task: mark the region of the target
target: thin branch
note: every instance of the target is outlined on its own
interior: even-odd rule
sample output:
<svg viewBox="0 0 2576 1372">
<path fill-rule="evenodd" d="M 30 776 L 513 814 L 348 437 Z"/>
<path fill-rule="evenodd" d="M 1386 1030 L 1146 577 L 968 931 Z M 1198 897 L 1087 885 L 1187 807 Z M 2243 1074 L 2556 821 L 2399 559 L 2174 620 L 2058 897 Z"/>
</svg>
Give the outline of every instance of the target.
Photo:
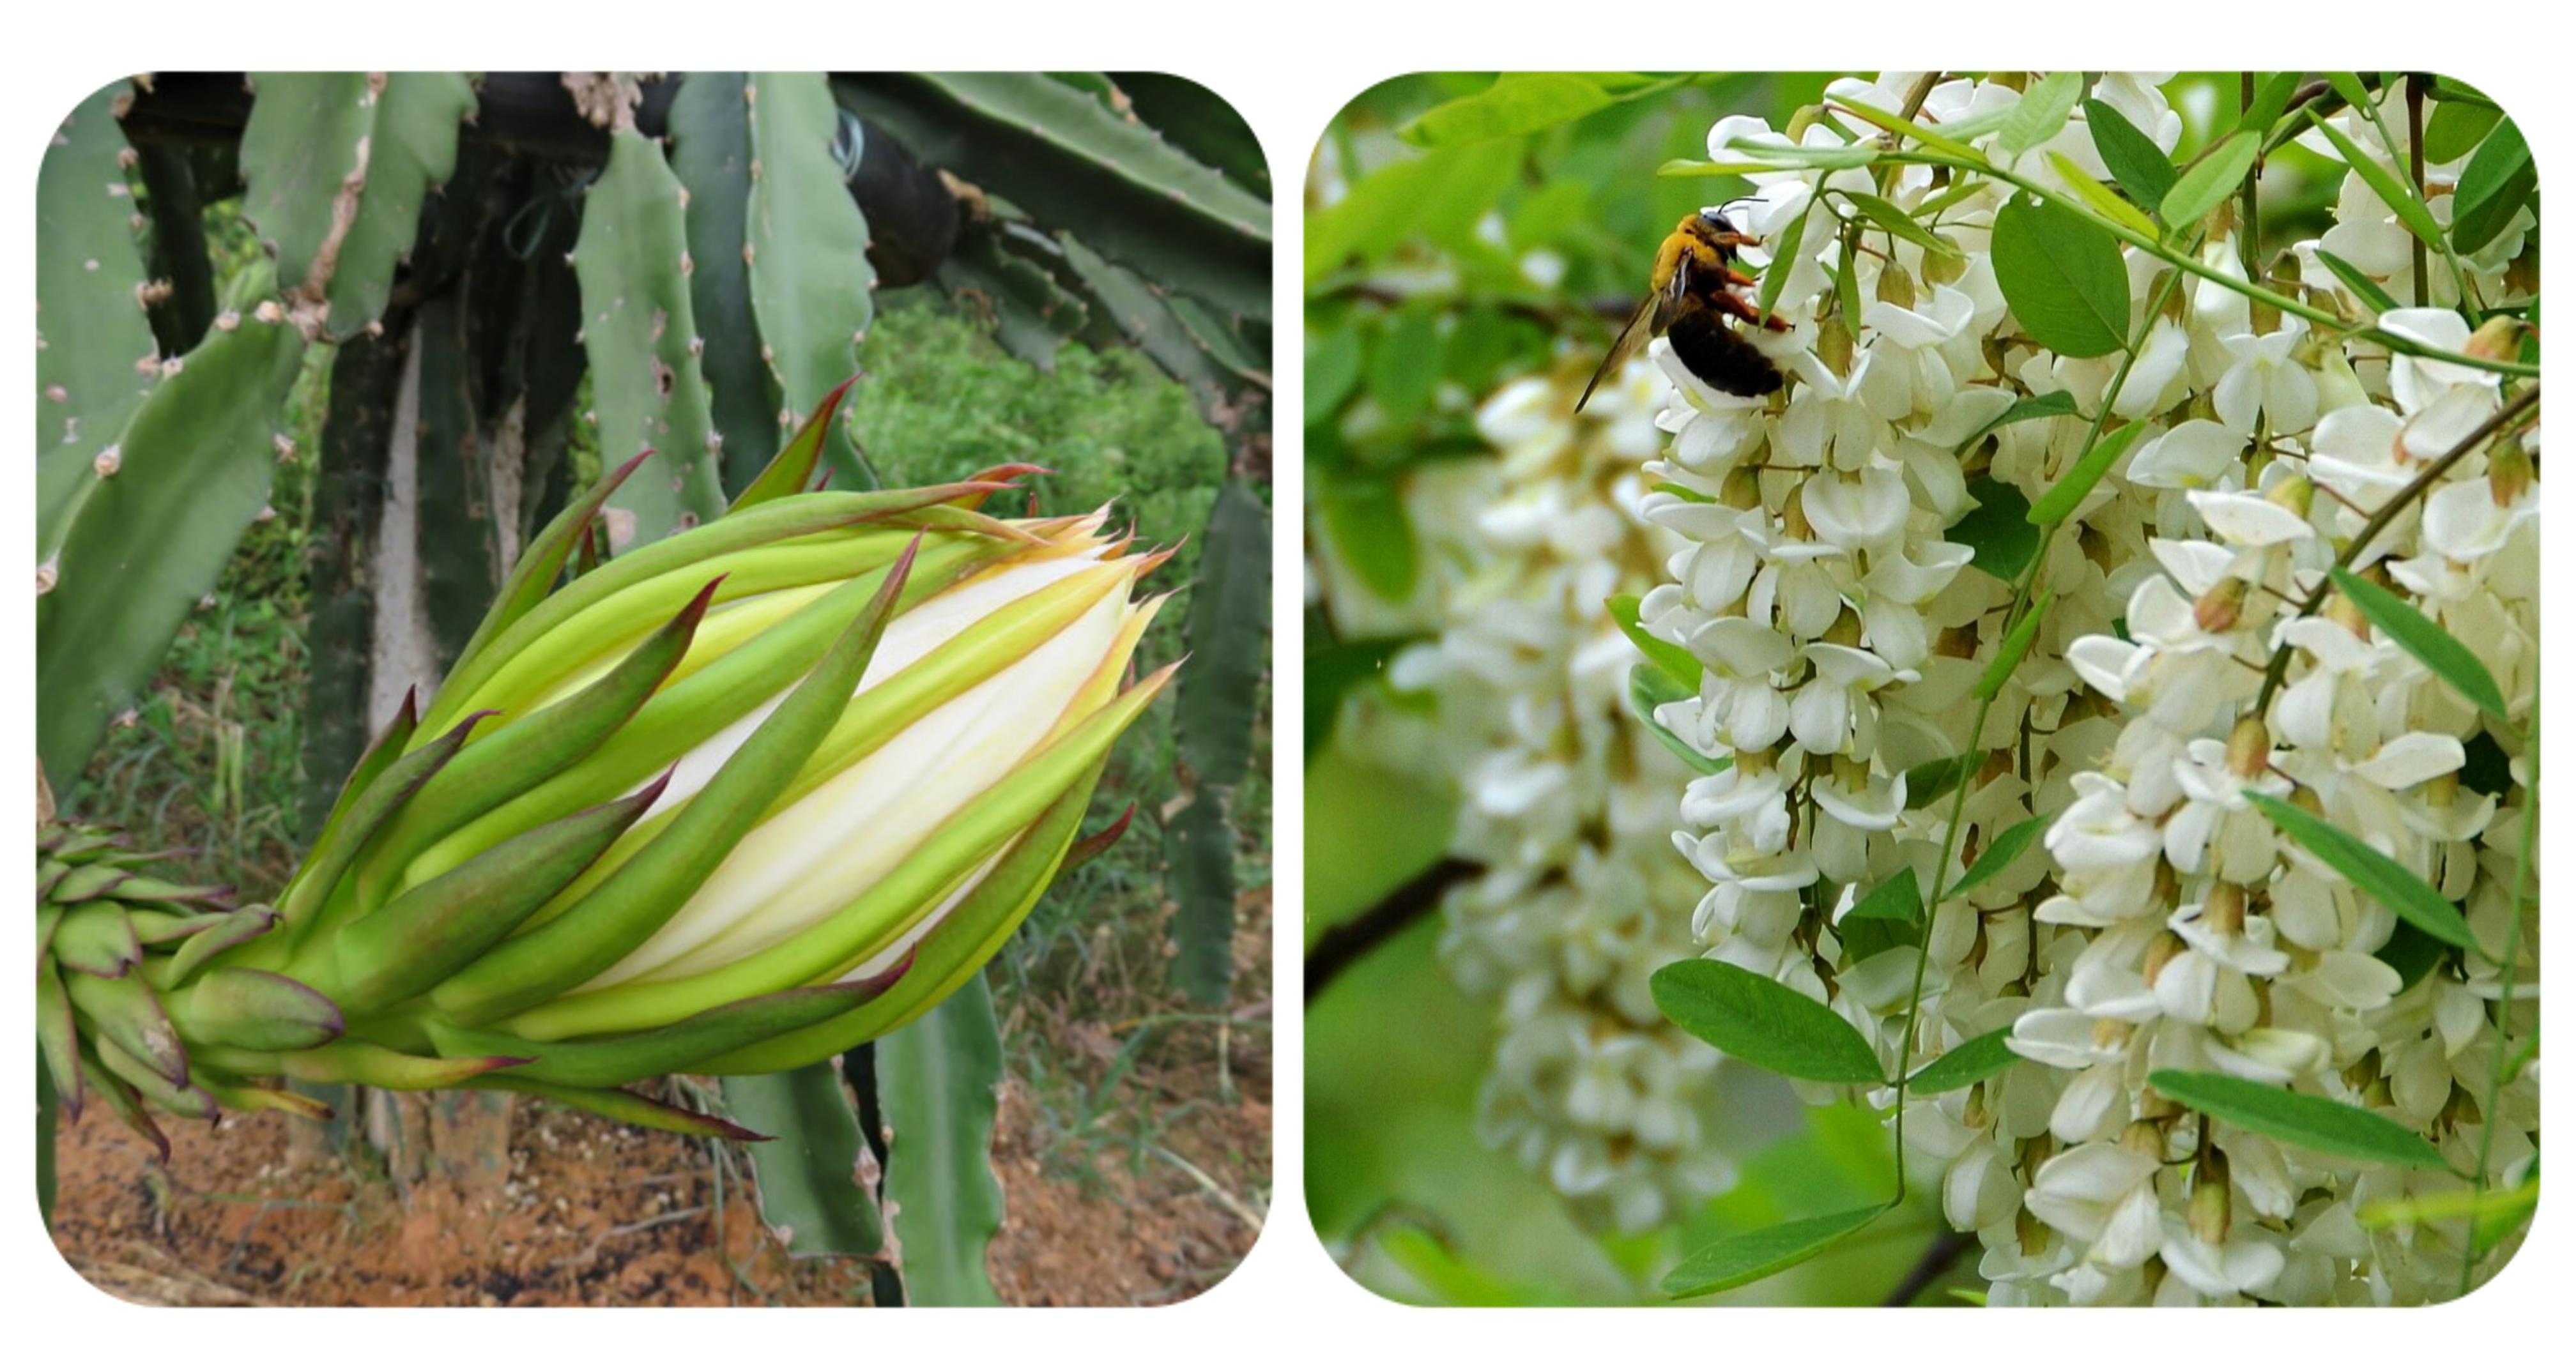
<svg viewBox="0 0 2576 1372">
<path fill-rule="evenodd" d="M 1305 1001 L 1311 1005 L 1335 978 L 1419 919 L 1437 909 L 1448 889 L 1482 874 L 1482 865 L 1453 858 L 1443 858 L 1355 917 L 1330 928 L 1305 956 Z"/>
<path fill-rule="evenodd" d="M 1975 1235 L 1946 1229 L 1938 1232 L 1916 1263 L 1880 1303 L 1885 1307 L 1908 1307 L 1955 1265 L 1973 1246 Z"/>
<path fill-rule="evenodd" d="M 2482 446 L 2538 402 L 2539 390 L 2527 388 L 2422 471 L 2377 510 L 2335 560 L 2334 569 L 2347 570 L 2410 505 L 2461 460 Z M 2273 696 L 2283 684 L 2294 645 L 2286 640 L 2277 647 L 2267 665 L 2264 680 L 2251 714 L 2261 719 Z M 2332 589 L 2331 574 L 2320 575 L 2297 609 L 2298 618 L 2315 615 Z"/>
</svg>

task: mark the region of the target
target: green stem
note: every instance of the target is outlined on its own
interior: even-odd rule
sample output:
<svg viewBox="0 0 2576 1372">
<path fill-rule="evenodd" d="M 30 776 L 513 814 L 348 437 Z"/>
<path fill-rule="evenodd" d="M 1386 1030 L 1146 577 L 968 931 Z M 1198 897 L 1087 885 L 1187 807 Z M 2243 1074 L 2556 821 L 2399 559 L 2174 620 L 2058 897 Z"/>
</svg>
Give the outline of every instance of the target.
<svg viewBox="0 0 2576 1372">
<path fill-rule="evenodd" d="M 2250 163 L 2242 183 L 2239 244 L 2240 262 L 2248 282 L 2260 280 L 2260 217 L 2258 186 L 2264 160 L 2259 148 L 2254 161 Z M 2240 73 L 2240 111 L 2250 111 L 2256 101 L 2256 79 L 2251 70 Z"/>
<path fill-rule="evenodd" d="M 2532 857 L 2537 837 L 2537 800 L 2540 765 L 2539 708 L 2536 702 L 2526 746 L 2527 770 L 2521 830 L 2521 848 L 2516 860 L 2511 923 L 2507 935 L 2500 973 L 2496 1039 L 2490 1080 L 2482 1108 L 2483 1118 L 2472 1189 L 2469 1226 L 2465 1236 L 2460 1292 L 2464 1297 L 2471 1288 L 2479 1255 L 2475 1244 L 2480 1204 L 2488 1188 L 2493 1147 L 2498 1127 L 2498 1110 L 2511 1068 L 2519 1057 L 2507 1053 Z"/>
<path fill-rule="evenodd" d="M 1960 850 L 1967 799 L 1977 784 L 1973 770 L 1962 776 L 1955 792 L 1926 905 L 1922 931 L 1917 946 L 1918 957 L 1908 997 L 1895 1077 L 1894 1129 L 1897 1163 L 1897 1191 L 1894 1204 L 1903 1202 L 1906 1192 L 1904 1157 L 1904 1110 L 1933 926 L 1950 880 L 1950 865 Z M 2124 348 L 2122 359 L 2096 406 L 2085 437 L 2072 451 L 2080 457 L 2098 443 L 2141 349 L 2182 278 L 2180 273 L 2168 273 L 2150 302 L 2135 337 Z M 2002 622 L 2007 626 L 2018 625 L 2026 612 L 2058 526 L 2044 528 L 2031 560 L 2016 582 L 2012 607 Z M 1962 766 L 1975 756 L 1997 692 L 1980 700 L 1962 755 Z"/>
</svg>

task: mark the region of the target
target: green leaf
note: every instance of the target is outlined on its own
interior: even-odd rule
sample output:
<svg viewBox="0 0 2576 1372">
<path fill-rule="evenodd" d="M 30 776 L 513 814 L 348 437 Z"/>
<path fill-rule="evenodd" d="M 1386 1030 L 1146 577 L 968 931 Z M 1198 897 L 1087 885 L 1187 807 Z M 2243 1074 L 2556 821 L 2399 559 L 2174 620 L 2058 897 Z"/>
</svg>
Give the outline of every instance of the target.
<svg viewBox="0 0 2576 1372">
<path fill-rule="evenodd" d="M 2525 140 L 2514 122 L 2506 120 L 2485 141 L 2460 175 L 2453 204 L 2453 244 L 2460 253 L 2475 253 L 2499 235 L 2536 189 L 2536 169 Z"/>
<path fill-rule="evenodd" d="M 1881 150 L 1873 143 L 1862 142 L 1808 146 L 1739 141 L 1729 145 L 1729 151 L 1757 160 L 1756 170 L 1796 167 L 1837 170 L 1867 167 L 1876 162 Z"/>
<path fill-rule="evenodd" d="M 1663 1279 L 1662 1290 L 1668 1298 L 1683 1299 L 1726 1291 L 1796 1266 L 1864 1228 L 1893 1207 L 1888 1203 L 1866 1208 L 1804 1219 L 1729 1237 L 1696 1252 Z"/>
<path fill-rule="evenodd" d="M 727 1115 L 745 1127 L 770 1138 L 748 1144 L 763 1222 L 782 1237 L 788 1252 L 800 1258 L 834 1254 L 876 1258 L 885 1252 L 883 1221 L 873 1196 L 857 1180 L 862 1139 L 859 1122 L 836 1065 L 828 1061 L 782 1073 L 721 1078 Z"/>
<path fill-rule="evenodd" d="M 2124 192 L 2142 207 L 2160 207 L 2180 176 L 2165 152 L 2113 107 L 2099 100 L 2086 100 L 2083 105 L 2089 132 L 2106 167 Z"/>
<path fill-rule="evenodd" d="M 2129 282 L 2117 240 L 2087 216 L 2052 202 L 2015 197 L 1997 212 L 1992 233 L 1992 258 L 2001 292 L 2022 326 L 2039 344 L 2068 358 L 2101 357 L 2124 346 L 2129 317 Z"/>
<path fill-rule="evenodd" d="M 2030 505 L 2016 488 L 1983 475 L 1969 482 L 1966 491 L 1978 504 L 1945 532 L 1945 538 L 1974 548 L 1972 565 L 2008 583 L 2016 581 L 2036 553 L 2040 532 L 2026 519 Z"/>
<path fill-rule="evenodd" d="M 2061 130 L 2084 95 L 2081 72 L 2063 71 L 2047 75 L 2031 85 L 2011 108 L 1998 135 L 1998 142 L 2007 153 L 2017 156 L 2045 144 Z"/>
<path fill-rule="evenodd" d="M 2285 111 L 2299 84 L 2302 73 L 2294 71 L 2277 72 L 2266 80 L 2258 90 L 2253 101 L 2242 113 L 2236 127 L 2241 130 L 2265 135 Z"/>
<path fill-rule="evenodd" d="M 1310 763 L 1329 741 L 1343 702 L 1354 689 L 1381 676 L 1388 661 L 1413 639 L 1389 637 L 1320 644 L 1312 637 L 1304 662 L 1305 694 L 1305 759 Z"/>
<path fill-rule="evenodd" d="M 1988 435 L 2002 428 L 2032 420 L 2073 415 L 2079 412 L 2071 392 L 2060 390 L 2018 399 L 1997 416 L 1960 443 L 1954 454 L 1963 457 Z"/>
<path fill-rule="evenodd" d="M 985 978 L 979 973 L 921 1018 L 878 1041 L 876 1052 L 878 1091 L 889 1139 L 884 1188 L 907 1297 L 922 1306 L 989 1306 L 1001 1304 L 986 1268 L 986 1251 L 1003 1218 L 1003 1195 L 988 1160 L 1002 1072 L 999 1035 Z"/>
<path fill-rule="evenodd" d="M 2348 106 L 2359 109 L 2369 106 L 2371 102 L 2370 92 L 2360 79 L 2358 73 L 2342 71 L 2332 71 L 2324 74 L 2329 85 Z"/>
<path fill-rule="evenodd" d="M 1696 692 L 1663 673 L 1652 661 L 1633 665 L 1628 680 L 1628 702 L 1633 717 L 1665 748 L 1701 774 L 1713 775 L 1732 766 L 1732 758 L 1712 758 L 1700 753 L 1654 718 L 1655 706 L 1691 698 Z"/>
<path fill-rule="evenodd" d="M 1946 795 L 1957 787 L 1973 772 L 1976 754 L 1934 760 L 1916 765 L 1905 773 L 1907 788 L 1907 809 L 1919 809 Z"/>
<path fill-rule="evenodd" d="M 2494 129 L 2502 118 L 2502 110 L 2490 104 L 2454 100 L 2438 102 L 2425 125 L 2423 145 L 2428 162 L 2436 164 L 2450 163 L 2469 153 Z"/>
<path fill-rule="evenodd" d="M 1435 308 L 1426 302 L 1415 302 L 1394 313 L 1371 349 L 1367 371 L 1367 389 L 1391 424 L 1409 426 L 1426 413 L 1435 394 L 1442 369 L 1443 341 Z"/>
<path fill-rule="evenodd" d="M 2026 655 L 2053 600 L 2053 591 L 2044 591 L 2038 601 L 2031 605 L 2023 617 L 2006 635 L 1995 658 L 1988 663 L 1974 689 L 1975 698 L 1982 700 L 1993 700 Z"/>
<path fill-rule="evenodd" d="M 2439 1171 L 2453 1170 L 2432 1145 L 2406 1127 L 2372 1111 L 2317 1096 L 2297 1094 L 2283 1088 L 2216 1073 L 2164 1069 L 2150 1073 L 2149 1085 L 2170 1100 L 2290 1145 L 2360 1161 Z"/>
<path fill-rule="evenodd" d="M 1857 191 L 1839 191 L 1845 200 L 1864 217 L 1897 237 L 1913 243 L 1938 256 L 1957 258 L 1962 256 L 1962 250 L 1955 244 L 1942 238 L 1926 228 L 1900 207 L 1876 195 Z"/>
<path fill-rule="evenodd" d="M 2347 260 L 2327 250 L 2318 248 L 2315 255 L 2337 278 L 2348 289 L 2379 314 L 2399 308 L 2396 300 L 2380 285 Z"/>
<path fill-rule="evenodd" d="M 1649 661 L 1675 683 L 1687 686 L 1697 681 L 1702 671 L 1702 665 L 1688 650 L 1654 637 L 1643 629 L 1639 621 L 1640 598 L 1634 595 L 1623 594 L 1609 597 L 1607 607 L 1614 621 L 1625 635 Z"/>
<path fill-rule="evenodd" d="M 2033 526 L 2044 528 L 2054 526 L 2069 517 L 2091 491 L 2126 452 L 2147 422 L 2142 419 L 2130 423 L 2101 438 L 2032 505 L 2026 517 Z"/>
<path fill-rule="evenodd" d="M 1763 269 L 1757 291 L 1757 309 L 1765 317 L 1771 316 L 1779 298 L 1793 272 L 1794 254 L 1784 252 L 1774 257 Z M 1803 243 L 1806 222 L 1815 211 L 1815 201 L 1811 198 L 1792 221 L 1779 242 L 1794 245 Z"/>
<path fill-rule="evenodd" d="M 2477 951 L 2475 938 L 2456 907 L 2421 877 L 2343 829 L 2288 802 L 2248 789 L 2244 794 L 2277 826 L 2366 893 L 2388 907 L 2399 919 L 2454 947 Z"/>
<path fill-rule="evenodd" d="M 2051 149 L 2047 158 L 2058 173 L 2087 205 L 2106 218 L 2119 222 L 2137 233 L 2151 239 L 2160 237 L 2160 229 L 2153 219 L 2092 176 L 2064 154 Z"/>
<path fill-rule="evenodd" d="M 2319 120 L 2313 125 L 2331 141 L 2346 163 L 2417 238 L 2439 251 L 2444 245 L 2443 234 L 2439 224 L 2414 188 L 2403 182 L 2376 158 L 2364 153 L 2333 121 Z"/>
<path fill-rule="evenodd" d="M 1943 132 L 1896 114 L 1838 96 L 1832 103 L 1881 129 L 1913 140 L 1926 147 L 1981 164 L 1986 160 L 1968 141 L 1984 130 L 1969 132 L 1969 121 L 1960 121 Z M 1999 128 L 2016 106 L 1995 112 L 1994 126 Z"/>
<path fill-rule="evenodd" d="M 1919 922 L 1923 913 L 1919 880 L 1912 866 L 1907 864 L 1856 902 L 1841 918 L 1841 924 L 1873 920 L 1912 924 Z"/>
<path fill-rule="evenodd" d="M 1396 1222 L 1379 1229 L 1374 1237 L 1380 1250 L 1442 1304 L 1466 1308 L 1518 1308 L 1577 1305 L 1583 1303 L 1568 1294 L 1510 1279 L 1462 1258 L 1437 1231 L 1421 1223 Z"/>
<path fill-rule="evenodd" d="M 2012 1030 L 2007 1026 L 1970 1039 L 1918 1071 L 1908 1082 L 1909 1093 L 1920 1095 L 1936 1095 L 1963 1088 L 1999 1074 L 2021 1060 L 2005 1043 Z"/>
<path fill-rule="evenodd" d="M 2022 854 L 2044 829 L 2051 816 L 2035 815 L 1998 834 L 1980 853 L 1977 859 L 1942 898 L 1955 899 L 1968 893 L 1998 875 Z"/>
<path fill-rule="evenodd" d="M 2410 988 L 2431 972 L 2448 954 L 2444 944 L 2415 926 L 2401 922 L 2395 926 L 2388 940 L 2373 955 L 2401 976 L 2401 990 Z"/>
<path fill-rule="evenodd" d="M 1418 555 L 1413 530 L 1399 491 L 1385 479 L 1319 472 L 1311 488 L 1311 499 L 1333 553 L 1352 570 L 1366 590 L 1381 599 L 1401 604 L 1412 597 L 1418 573 Z"/>
<path fill-rule="evenodd" d="M 1528 135 L 1578 119 L 1637 95 L 1668 88 L 1672 81 L 1620 80 L 1614 92 L 1601 74 L 1566 72 L 1511 72 L 1501 74 L 1488 89 L 1431 108 L 1398 130 L 1402 139 L 1421 147 L 1437 147 Z"/>
<path fill-rule="evenodd" d="M 2397 595 L 2338 566 L 2331 574 L 2334 585 L 2376 626 L 2438 676 L 2469 703 L 2497 719 L 2507 718 L 2507 708 L 2499 687 L 2487 668 L 2466 645 Z"/>
<path fill-rule="evenodd" d="M 2222 143 L 2202 156 L 2189 170 L 2182 172 L 2159 203 L 2158 216 L 2167 226 L 2183 227 L 2196 223 L 2238 190 L 2260 153 L 2262 136 L 2247 130 L 2231 133 Z"/>
<path fill-rule="evenodd" d="M 1680 1028 L 1734 1057 L 1778 1074 L 1804 1080 L 1845 1083 L 1880 1083 L 1886 1076 L 1877 1054 L 1857 1029 L 1830 1008 L 1766 976 L 1715 959 L 1695 958 L 1665 965 L 1652 973 L 1650 988 L 1657 1007 Z"/>
</svg>

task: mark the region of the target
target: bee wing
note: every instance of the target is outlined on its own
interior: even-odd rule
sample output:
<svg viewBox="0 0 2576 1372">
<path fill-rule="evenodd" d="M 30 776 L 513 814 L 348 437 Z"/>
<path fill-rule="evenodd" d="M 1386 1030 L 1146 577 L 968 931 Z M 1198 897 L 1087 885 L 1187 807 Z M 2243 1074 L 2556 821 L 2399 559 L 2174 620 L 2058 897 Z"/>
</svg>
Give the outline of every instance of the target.
<svg viewBox="0 0 2576 1372">
<path fill-rule="evenodd" d="M 1641 300 L 1587 384 L 1574 410 L 1579 414 L 1604 378 L 1621 367 L 1650 338 L 1670 320 L 1675 308 L 1673 292 L 1669 289 L 1650 293 Z"/>
</svg>

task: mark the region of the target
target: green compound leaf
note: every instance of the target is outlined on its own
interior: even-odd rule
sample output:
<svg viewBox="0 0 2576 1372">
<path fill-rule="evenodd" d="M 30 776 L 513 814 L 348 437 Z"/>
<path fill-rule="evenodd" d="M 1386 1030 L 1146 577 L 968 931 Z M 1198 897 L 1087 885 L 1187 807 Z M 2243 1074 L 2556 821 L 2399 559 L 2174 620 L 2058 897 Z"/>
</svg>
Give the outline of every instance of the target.
<svg viewBox="0 0 2576 1372">
<path fill-rule="evenodd" d="M 2340 567 L 2330 573 L 2335 586 L 2375 625 L 2473 705 L 2500 721 L 2508 714 L 2499 686 L 2487 668 L 2466 645 L 2397 595 Z"/>
<path fill-rule="evenodd" d="M 791 1256 L 810 1257 L 832 1254 L 877 1258 L 885 1254 L 885 1225 L 873 1195 L 858 1181 L 862 1140 L 859 1120 L 836 1063 L 825 1061 L 779 1074 L 722 1078 L 727 1115 L 741 1125 L 769 1139 L 748 1144 L 763 1222 L 782 1237 Z"/>
<path fill-rule="evenodd" d="M 749 76 L 747 110 L 752 165 L 745 225 L 750 303 L 786 409 L 804 415 L 858 370 L 857 347 L 872 319 L 875 274 L 866 257 L 870 232 L 833 150 L 841 119 L 823 74 L 761 72 Z M 825 461 L 848 480 L 872 487 L 876 484 L 843 423 L 826 429 Z"/>
<path fill-rule="evenodd" d="M 2168 226 L 2186 226 L 2197 222 L 2238 190 L 2259 155 L 2263 136 L 2249 131 L 2234 132 L 2180 175 L 2159 203 L 2158 215 Z"/>
<path fill-rule="evenodd" d="M 2138 234 L 2152 239 L 2160 236 L 2160 228 L 2149 215 L 2089 174 L 2079 165 L 2062 153 L 2050 149 L 2047 155 L 2048 161 L 2070 188 L 2098 214 L 2122 224 Z"/>
<path fill-rule="evenodd" d="M 2010 154 L 2017 157 L 2051 140 L 2064 126 L 2084 94 L 2082 73 L 2061 71 L 2042 78 L 2030 86 L 2010 109 L 1998 134 L 1998 144 Z"/>
<path fill-rule="evenodd" d="M 2512 121 L 2506 120 L 2485 140 L 2462 173 L 2455 192 L 2452 235 L 2455 249 L 2463 254 L 2478 252 L 2498 236 L 2536 189 L 2536 168 L 2523 135 Z"/>
<path fill-rule="evenodd" d="M 1701 664 L 1688 650 L 1655 637 L 1644 629 L 1640 622 L 1640 598 L 1629 593 L 1610 597 L 1606 604 L 1613 619 L 1627 639 L 1670 681 L 1687 687 L 1697 682 L 1703 671 Z"/>
<path fill-rule="evenodd" d="M 1865 218 L 1897 237 L 1913 243 L 1934 255 L 1954 259 L 1962 256 L 1962 250 L 1958 245 L 1935 234 L 1902 208 L 1878 196 L 1863 191 L 1838 191 L 1848 204 Z"/>
<path fill-rule="evenodd" d="M 2293 71 L 2277 72 L 2266 79 L 2240 117 L 2236 128 L 2265 135 L 2286 110 L 2300 83 L 2303 73 Z"/>
<path fill-rule="evenodd" d="M 1003 1195 L 989 1162 L 1001 1069 L 1001 1043 L 985 979 L 978 973 L 923 1017 L 878 1041 L 876 1056 L 879 1097 L 889 1138 L 884 1191 L 908 1300 L 922 1306 L 992 1306 L 1001 1304 L 986 1267 L 986 1251 L 1003 1218 Z"/>
<path fill-rule="evenodd" d="M 1970 1039 L 1918 1071 L 1908 1082 L 1909 1093 L 1920 1095 L 1936 1095 L 1964 1088 L 1999 1074 L 2021 1060 L 2005 1043 L 2012 1030 L 2007 1026 Z"/>
<path fill-rule="evenodd" d="M 2015 197 L 1997 213 L 1992 234 L 1992 257 L 1999 286 L 2021 327 L 2043 346 L 2068 358 L 2102 357 L 2124 346 L 2129 320 L 2129 283 L 2117 239 L 2084 214 L 2050 202 Z"/>
<path fill-rule="evenodd" d="M 2168 157 L 2147 135 L 2137 129 L 2113 107 L 2101 101 L 2088 99 L 2082 106 L 2096 150 L 2121 189 L 2140 206 L 2153 209 L 2161 206 L 2180 175 Z"/>
<path fill-rule="evenodd" d="M 1791 1268 L 1865 1228 L 1893 1206 L 1885 1203 L 1861 1209 L 1798 1220 L 1722 1239 L 1692 1255 L 1664 1278 L 1661 1291 L 1670 1299 L 1685 1299 L 1726 1291 Z"/>
<path fill-rule="evenodd" d="M 1959 444 L 1954 452 L 1963 458 L 1984 438 L 2002 428 L 2033 420 L 2074 415 L 2079 411 L 2071 392 L 2061 390 L 2017 399 L 1994 419 L 1982 426 Z"/>
<path fill-rule="evenodd" d="M 2351 170 L 2360 176 L 2372 191 L 2416 237 L 2437 251 L 2444 246 L 2443 231 L 2420 195 L 2380 161 L 2357 146 L 2334 122 L 2319 119 L 2314 125 L 2333 144 Z"/>
<path fill-rule="evenodd" d="M 2149 1086 L 2179 1104 L 2291 1145 L 2355 1160 L 2435 1171 L 2453 1170 L 2432 1145 L 2403 1125 L 2363 1108 L 2223 1074 L 2166 1069 L 2150 1073 Z"/>
<path fill-rule="evenodd" d="M 1666 675 L 1653 662 L 1641 662 L 1632 667 L 1628 680 L 1628 701 L 1631 713 L 1638 723 L 1668 751 L 1701 774 L 1713 775 L 1732 766 L 1732 758 L 1713 758 L 1703 755 L 1655 719 L 1655 710 L 1659 705 L 1692 698 L 1696 692 Z"/>
<path fill-rule="evenodd" d="M 2405 922 L 2454 947 L 2476 951 L 2475 938 L 2459 911 L 2424 879 L 2345 830 L 2288 802 L 2248 789 L 2244 795 L 2278 827 Z"/>
<path fill-rule="evenodd" d="M 2029 503 L 2017 488 L 1984 475 L 1969 481 L 1966 492 L 1977 504 L 1945 532 L 1945 538 L 1973 548 L 1972 565 L 2006 583 L 2016 582 L 2036 554 L 2040 533 L 2028 520 Z"/>
<path fill-rule="evenodd" d="M 1365 345 L 1358 325 L 1346 322 L 1328 330 L 1309 330 L 1306 347 L 1306 383 L 1303 403 L 1305 424 L 1313 426 L 1328 422 L 1357 388 L 1365 366 Z"/>
<path fill-rule="evenodd" d="M 1911 767 L 1905 774 L 1908 809 L 1920 809 L 1947 795 L 1972 775 L 1981 753 L 1936 759 Z"/>
<path fill-rule="evenodd" d="M 1886 1075 L 1876 1053 L 1858 1030 L 1828 1007 L 1768 977 L 1728 963 L 1696 957 L 1667 965 L 1653 973 L 1649 986 L 1657 1006 L 1674 1024 L 1731 1056 L 1778 1074 L 1804 1080 L 1843 1083 L 1880 1083 Z"/>
<path fill-rule="evenodd" d="M 2469 153 L 2493 130 L 2502 118 L 2502 111 L 2492 104 L 2442 99 L 2442 88 L 2436 87 L 2435 96 L 2437 103 L 2425 126 L 2424 145 L 2427 162 L 2438 164 L 2449 163 Z"/>
<path fill-rule="evenodd" d="M 2020 621 L 2006 635 L 1995 658 L 1989 662 L 1974 689 L 1975 698 L 1993 701 L 2025 657 L 2053 601 L 2054 590 L 2043 592 L 2039 600 L 2030 606 Z"/>
<path fill-rule="evenodd" d="M 2126 452 L 2147 423 L 2141 418 L 2103 437 L 2032 505 L 2026 517 L 2033 526 L 2044 528 L 2054 526 L 2066 519 Z"/>
<path fill-rule="evenodd" d="M 2347 260 L 2320 247 L 2316 252 L 2317 257 L 2343 285 L 2379 314 L 2399 308 L 2396 300 L 2388 294 L 2384 287 Z"/>
<path fill-rule="evenodd" d="M 1419 573 L 1419 556 L 1412 526 L 1399 489 L 1388 479 L 1352 474 L 1318 472 L 1310 483 L 1310 499 L 1331 553 L 1352 571 L 1368 593 L 1388 602 L 1402 603 L 1412 598 Z"/>
<path fill-rule="evenodd" d="M 2005 830 L 1990 842 L 1970 867 L 1943 896 L 1945 900 L 1959 898 L 1998 875 L 2022 854 L 2044 829 L 2050 816 L 2036 815 Z"/>
</svg>

